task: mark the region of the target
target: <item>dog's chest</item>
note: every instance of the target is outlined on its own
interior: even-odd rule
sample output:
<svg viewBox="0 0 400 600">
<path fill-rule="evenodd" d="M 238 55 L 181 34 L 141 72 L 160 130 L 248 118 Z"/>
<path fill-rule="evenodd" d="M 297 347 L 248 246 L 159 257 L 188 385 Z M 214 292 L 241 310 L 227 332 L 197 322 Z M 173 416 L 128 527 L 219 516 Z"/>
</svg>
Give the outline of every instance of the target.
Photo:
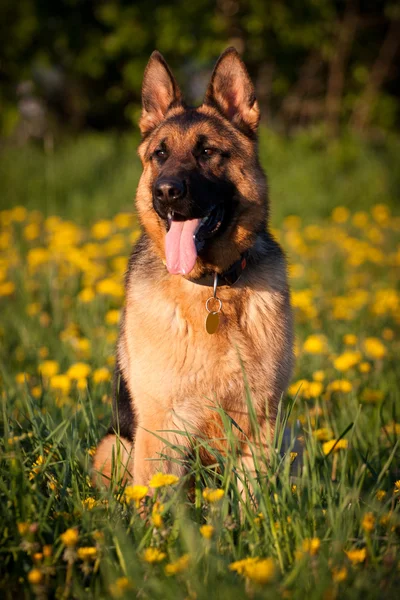
<svg viewBox="0 0 400 600">
<path fill-rule="evenodd" d="M 182 402 L 210 399 L 216 400 L 224 405 L 236 400 L 244 401 L 244 372 L 252 389 L 265 398 L 267 392 L 266 383 L 274 370 L 273 357 L 268 347 L 271 342 L 265 316 L 271 298 L 254 297 L 245 304 L 238 313 L 237 307 L 231 298 L 224 298 L 220 329 L 213 335 L 206 333 L 205 324 L 207 314 L 203 297 L 184 303 L 163 300 L 160 293 L 155 295 L 145 303 L 137 302 L 135 295 L 128 299 L 125 326 L 125 350 L 128 355 L 129 372 L 127 377 L 136 402 L 147 401 L 162 397 L 162 402 L 175 406 Z"/>
</svg>

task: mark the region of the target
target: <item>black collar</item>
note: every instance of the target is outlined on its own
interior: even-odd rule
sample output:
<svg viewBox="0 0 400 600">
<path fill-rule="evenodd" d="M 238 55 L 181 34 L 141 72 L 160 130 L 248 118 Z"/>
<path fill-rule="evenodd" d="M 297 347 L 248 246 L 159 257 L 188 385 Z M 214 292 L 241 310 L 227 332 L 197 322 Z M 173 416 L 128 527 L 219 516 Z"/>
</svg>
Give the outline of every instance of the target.
<svg viewBox="0 0 400 600">
<path fill-rule="evenodd" d="M 232 286 L 237 282 L 246 268 L 248 264 L 250 255 L 250 250 L 246 250 L 243 254 L 242 252 L 240 259 L 231 265 L 227 270 L 220 274 L 218 274 L 218 285 L 220 288 L 221 285 Z M 214 279 L 214 272 L 197 279 L 188 279 L 193 283 L 206 286 L 212 287 Z"/>
</svg>

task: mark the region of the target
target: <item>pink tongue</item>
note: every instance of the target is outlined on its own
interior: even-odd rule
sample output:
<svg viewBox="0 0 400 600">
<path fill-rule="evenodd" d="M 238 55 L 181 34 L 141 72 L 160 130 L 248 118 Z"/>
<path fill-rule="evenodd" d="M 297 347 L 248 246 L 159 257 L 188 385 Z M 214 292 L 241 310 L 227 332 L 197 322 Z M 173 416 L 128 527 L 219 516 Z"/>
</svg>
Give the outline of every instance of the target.
<svg viewBox="0 0 400 600">
<path fill-rule="evenodd" d="M 193 219 L 185 221 L 172 221 L 169 231 L 166 235 L 165 246 L 167 269 L 172 274 L 188 274 L 193 268 L 197 259 L 197 255 L 194 238 L 194 235 L 200 223 L 200 219 Z"/>
</svg>

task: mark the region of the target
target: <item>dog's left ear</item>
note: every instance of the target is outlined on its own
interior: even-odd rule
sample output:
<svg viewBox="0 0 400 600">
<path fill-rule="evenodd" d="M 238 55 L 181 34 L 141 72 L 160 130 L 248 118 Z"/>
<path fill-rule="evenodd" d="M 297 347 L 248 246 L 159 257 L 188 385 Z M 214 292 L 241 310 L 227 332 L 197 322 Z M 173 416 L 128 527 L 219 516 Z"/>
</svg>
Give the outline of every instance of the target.
<svg viewBox="0 0 400 600">
<path fill-rule="evenodd" d="M 254 87 L 244 64 L 235 48 L 231 47 L 224 51 L 218 60 L 214 69 L 209 86 L 207 90 L 204 103 L 216 106 L 221 113 L 236 126 L 245 132 L 255 132 L 258 126 L 260 115 L 258 104 L 255 95 Z"/>
<path fill-rule="evenodd" d="M 158 51 L 154 51 L 150 58 L 144 73 L 142 88 L 142 112 L 139 124 L 140 129 L 143 136 L 151 132 L 164 118 L 169 108 L 174 104 L 182 101 L 181 93 L 178 85 L 171 71 L 162 55 Z"/>
</svg>

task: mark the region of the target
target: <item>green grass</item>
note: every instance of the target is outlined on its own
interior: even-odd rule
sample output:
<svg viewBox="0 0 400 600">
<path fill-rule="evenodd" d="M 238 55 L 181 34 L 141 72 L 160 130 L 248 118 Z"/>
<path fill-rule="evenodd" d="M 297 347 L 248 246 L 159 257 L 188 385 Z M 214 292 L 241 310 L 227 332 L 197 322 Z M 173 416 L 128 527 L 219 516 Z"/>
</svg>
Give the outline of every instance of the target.
<svg viewBox="0 0 400 600">
<path fill-rule="evenodd" d="M 135 506 L 124 501 L 124 489 L 116 484 L 109 492 L 91 487 L 91 451 L 109 426 L 112 367 L 119 309 L 122 304 L 121 281 L 131 243 L 137 236 L 137 221 L 128 211 L 139 173 L 134 140 L 97 136 L 79 139 L 45 158 L 38 148 L 11 149 L 0 157 L 1 204 L 0 221 L 0 392 L 2 401 L 0 455 L 0 593 L 3 598 L 142 598 L 151 599 L 268 598 L 394 598 L 400 583 L 400 482 L 400 457 L 399 354 L 400 293 L 398 286 L 400 220 L 394 202 L 398 189 L 396 140 L 378 149 L 351 139 L 325 145 L 316 136 L 285 141 L 265 132 L 261 144 L 263 161 L 269 170 L 275 230 L 289 257 L 296 319 L 297 364 L 293 382 L 281 405 L 282 422 L 268 456 L 261 458 L 256 479 L 249 474 L 241 495 L 238 487 L 243 474 L 235 447 L 235 427 L 226 416 L 224 435 L 231 450 L 224 457 L 214 451 L 216 469 L 201 466 L 195 441 L 187 476 L 174 485 L 158 489 Z M 223 498 L 212 504 L 202 497 L 205 486 L 223 490 Z M 72 527 L 78 530 L 76 546 L 67 548 L 62 534 Z M 149 564 L 145 552 L 151 547 L 160 551 L 160 563 Z M 154 503 L 163 503 L 161 527 L 154 527 Z M 236 560 L 260 558 L 237 571 L 229 568 Z M 211 539 L 204 539 L 200 529 L 205 523 L 214 527 Z M 82 548 L 93 548 L 93 560 L 82 560 Z M 360 563 L 350 559 L 345 552 L 358 550 Z M 324 441 L 340 440 L 330 453 Z M 294 463 L 290 452 L 298 436 Z M 91 227 L 102 218 L 111 218 L 96 228 Z M 45 218 L 58 213 L 63 219 Z"/>
</svg>

